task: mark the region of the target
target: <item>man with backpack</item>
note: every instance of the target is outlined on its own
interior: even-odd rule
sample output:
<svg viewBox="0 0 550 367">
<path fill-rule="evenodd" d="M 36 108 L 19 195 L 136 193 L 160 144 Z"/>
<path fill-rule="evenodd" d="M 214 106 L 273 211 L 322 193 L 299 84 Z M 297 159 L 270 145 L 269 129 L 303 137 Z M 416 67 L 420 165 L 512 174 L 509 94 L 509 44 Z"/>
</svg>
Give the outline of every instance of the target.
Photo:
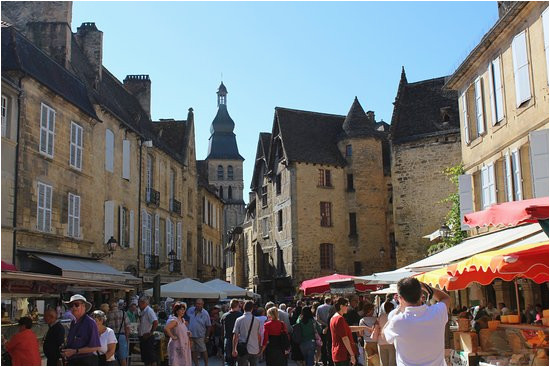
<svg viewBox="0 0 550 367">
<path fill-rule="evenodd" d="M 237 366 L 243 366 L 248 365 L 253 366 L 258 365 L 258 359 L 260 352 L 261 339 L 260 328 L 260 322 L 253 316 L 252 311 L 254 307 L 254 302 L 249 300 L 244 303 L 244 314 L 238 318 L 236 320 L 233 331 L 233 341 L 232 356 L 237 359 Z"/>
<path fill-rule="evenodd" d="M 235 366 L 236 360 L 232 355 L 233 347 L 233 332 L 234 328 L 237 318 L 242 317 L 242 312 L 240 312 L 240 304 L 237 299 L 233 299 L 230 303 L 230 311 L 222 315 L 221 319 L 222 329 L 222 338 L 224 342 L 225 366 Z"/>
</svg>

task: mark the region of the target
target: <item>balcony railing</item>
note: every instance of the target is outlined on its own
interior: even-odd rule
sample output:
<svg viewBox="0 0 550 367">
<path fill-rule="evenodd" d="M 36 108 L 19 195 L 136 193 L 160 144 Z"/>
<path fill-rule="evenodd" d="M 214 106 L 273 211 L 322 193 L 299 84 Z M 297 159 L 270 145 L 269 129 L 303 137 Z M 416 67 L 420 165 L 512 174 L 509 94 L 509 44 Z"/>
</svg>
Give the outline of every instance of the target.
<svg viewBox="0 0 550 367">
<path fill-rule="evenodd" d="M 151 188 L 147 188 L 146 191 L 146 203 L 149 204 L 157 206 L 159 206 L 160 202 L 160 193 L 157 191 Z"/>
<path fill-rule="evenodd" d="M 170 199 L 170 211 L 178 215 L 181 215 L 181 204 L 178 200 L 172 199 Z"/>
<path fill-rule="evenodd" d="M 160 268 L 160 264 L 159 257 L 154 255 L 144 255 L 144 267 L 147 269 L 153 270 L 157 270 Z"/>
</svg>

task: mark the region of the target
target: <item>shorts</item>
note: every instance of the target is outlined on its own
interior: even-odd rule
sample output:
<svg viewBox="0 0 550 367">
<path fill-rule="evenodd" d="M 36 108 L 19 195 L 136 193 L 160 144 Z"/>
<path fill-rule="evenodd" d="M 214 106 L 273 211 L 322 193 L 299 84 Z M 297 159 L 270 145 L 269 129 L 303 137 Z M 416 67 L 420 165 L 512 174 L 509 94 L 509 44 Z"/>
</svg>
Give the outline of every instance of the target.
<svg viewBox="0 0 550 367">
<path fill-rule="evenodd" d="M 118 342 L 117 349 L 115 355 L 116 359 L 120 361 L 125 359 L 128 358 L 128 344 L 127 339 L 125 334 L 118 334 L 117 336 Z"/>
<path fill-rule="evenodd" d="M 151 335 L 149 338 L 145 339 L 142 337 L 140 337 L 140 344 L 141 358 L 143 363 L 147 364 L 156 363 L 157 361 L 157 353 L 155 353 L 155 338 Z"/>
<path fill-rule="evenodd" d="M 191 351 L 194 352 L 205 352 L 207 351 L 204 337 L 198 338 L 193 338 L 192 336 L 191 340 L 192 342 Z"/>
</svg>

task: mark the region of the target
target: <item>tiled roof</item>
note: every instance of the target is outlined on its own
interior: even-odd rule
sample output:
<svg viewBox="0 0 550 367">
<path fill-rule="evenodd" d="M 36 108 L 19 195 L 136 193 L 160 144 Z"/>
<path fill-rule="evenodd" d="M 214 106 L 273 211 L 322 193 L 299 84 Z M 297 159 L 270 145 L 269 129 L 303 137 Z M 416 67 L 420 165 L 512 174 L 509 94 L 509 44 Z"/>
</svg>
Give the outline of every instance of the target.
<svg viewBox="0 0 550 367">
<path fill-rule="evenodd" d="M 437 78 L 408 84 L 403 72 L 395 102 L 391 126 L 391 139 L 394 144 L 413 140 L 432 135 L 446 134 L 459 132 L 460 125 L 459 120 L 458 101 L 457 92 L 443 89 L 446 77 Z"/>
<path fill-rule="evenodd" d="M 156 121 L 149 124 L 150 131 L 153 135 L 147 134 L 147 135 L 151 136 L 154 145 L 160 148 L 179 161 L 186 166 L 186 157 L 189 135 L 189 124 L 184 120 L 162 120 L 160 121 Z"/>
<path fill-rule="evenodd" d="M 343 125 L 343 129 L 347 137 L 373 136 L 376 133 L 374 121 L 370 121 L 367 116 L 364 110 L 356 97 L 344 121 Z"/>
<path fill-rule="evenodd" d="M 57 63 L 43 51 L 34 45 L 13 27 L 2 27 L 2 72 L 13 71 L 20 71 L 30 76 L 35 79 L 94 119 L 99 120 L 96 114 L 88 94 L 87 86 L 80 80 L 66 69 Z"/>
</svg>

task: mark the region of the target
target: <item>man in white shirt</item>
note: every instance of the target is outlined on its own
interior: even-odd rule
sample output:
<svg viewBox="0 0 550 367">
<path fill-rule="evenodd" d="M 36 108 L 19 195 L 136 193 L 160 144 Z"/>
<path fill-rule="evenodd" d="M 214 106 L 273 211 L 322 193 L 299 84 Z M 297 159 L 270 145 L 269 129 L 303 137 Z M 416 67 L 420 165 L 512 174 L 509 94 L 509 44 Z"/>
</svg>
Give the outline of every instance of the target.
<svg viewBox="0 0 550 367">
<path fill-rule="evenodd" d="M 232 356 L 237 359 L 237 366 L 254 366 L 258 365 L 258 359 L 260 352 L 261 339 L 260 328 L 260 323 L 252 314 L 252 310 L 254 306 L 254 302 L 249 300 L 244 303 L 244 315 L 240 317 L 236 320 L 233 332 L 233 349 Z M 246 343 L 246 354 L 239 355 L 238 350 L 238 343 Z"/>
<path fill-rule="evenodd" d="M 154 311 L 149 305 L 149 297 L 143 296 L 139 299 L 138 306 L 140 311 L 139 316 L 140 322 L 139 320 L 138 332 L 140 343 L 141 356 L 142 360 L 145 365 L 156 365 L 157 361 L 157 357 L 155 353 L 153 332 L 155 331 L 158 325 L 158 319 Z"/>
<path fill-rule="evenodd" d="M 401 312 L 393 314 L 383 330 L 386 340 L 394 344 L 396 351 L 396 361 L 398 366 L 440 366 L 445 365 L 444 353 L 445 327 L 448 320 L 448 307 L 450 303 L 450 298 L 446 293 L 419 282 L 415 277 L 401 279 L 397 285 Z M 421 298 L 423 290 L 431 295 L 439 303 L 429 306 L 421 303 Z"/>
</svg>

